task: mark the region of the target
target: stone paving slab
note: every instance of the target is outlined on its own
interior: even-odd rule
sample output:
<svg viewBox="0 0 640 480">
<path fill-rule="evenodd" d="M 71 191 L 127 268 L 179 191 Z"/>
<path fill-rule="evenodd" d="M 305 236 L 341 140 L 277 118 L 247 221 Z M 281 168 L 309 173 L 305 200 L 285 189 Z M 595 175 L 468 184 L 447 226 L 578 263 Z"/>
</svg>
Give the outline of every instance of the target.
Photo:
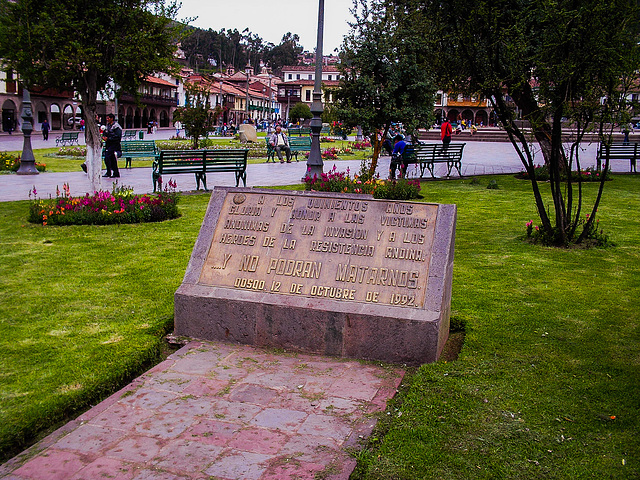
<svg viewBox="0 0 640 480">
<path fill-rule="evenodd" d="M 236 480 L 313 480 L 318 474 L 328 480 L 347 480 L 356 463 L 350 453 L 374 428 L 377 414 L 385 409 L 388 400 L 395 394 L 405 372 L 400 367 L 312 355 L 267 350 L 245 345 L 192 341 L 124 388 L 0 467 L 0 478 L 11 480 L 93 480 L 103 478 L 127 480 L 197 479 Z"/>
</svg>

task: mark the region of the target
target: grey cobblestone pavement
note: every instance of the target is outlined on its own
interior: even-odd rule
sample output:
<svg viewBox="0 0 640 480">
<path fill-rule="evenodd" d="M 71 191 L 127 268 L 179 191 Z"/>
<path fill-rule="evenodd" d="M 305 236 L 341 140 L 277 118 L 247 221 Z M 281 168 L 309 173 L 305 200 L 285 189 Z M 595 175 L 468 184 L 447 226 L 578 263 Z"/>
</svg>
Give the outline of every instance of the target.
<svg viewBox="0 0 640 480">
<path fill-rule="evenodd" d="M 81 195 L 91 190 L 87 176 L 80 170 L 81 160 L 78 160 L 78 171 L 65 173 L 55 172 L 23 176 L 12 174 L 0 175 L 0 201 L 24 200 L 29 198 L 29 191 L 35 187 L 39 198 L 47 198 L 56 194 L 56 188 L 62 188 L 63 183 L 69 183 L 71 195 Z M 516 173 L 524 169 L 511 144 L 503 142 L 481 142 L 469 141 L 465 147 L 462 162 L 462 176 L 467 177 L 479 175 Z M 276 186 L 298 184 L 306 173 L 306 162 L 301 161 L 289 164 L 271 163 L 247 165 L 247 186 Z M 153 191 L 153 187 L 150 168 L 139 168 L 127 169 L 121 168 L 120 184 L 132 187 L 136 193 L 147 193 Z M 233 186 L 236 180 L 233 173 L 227 174 L 208 174 L 207 179 L 209 188 L 217 186 Z M 18 135 L 0 135 L 0 150 L 10 151 L 22 149 L 22 137 Z M 324 170 L 328 171 L 335 165 L 339 171 L 345 171 L 348 167 L 352 174 L 360 171 L 360 161 L 325 161 Z M 179 191 L 196 190 L 195 176 L 187 174 L 175 176 Z M 582 153 L 582 167 L 594 166 L 597 146 L 592 144 L 586 144 Z M 388 178 L 389 157 L 381 157 L 377 171 L 381 178 Z M 33 138 L 33 149 L 55 146 L 54 134 L 47 143 L 40 138 Z M 171 130 L 160 130 L 155 134 L 144 138 L 155 139 L 167 138 L 175 132 Z M 628 162 L 621 161 L 613 165 L 613 171 L 628 172 Z M 446 175 L 446 167 L 441 164 L 436 167 L 436 176 L 441 177 Z M 110 179 L 104 179 L 102 189 L 111 189 L 112 183 Z M 409 168 L 409 176 L 416 176 L 416 169 Z"/>
</svg>

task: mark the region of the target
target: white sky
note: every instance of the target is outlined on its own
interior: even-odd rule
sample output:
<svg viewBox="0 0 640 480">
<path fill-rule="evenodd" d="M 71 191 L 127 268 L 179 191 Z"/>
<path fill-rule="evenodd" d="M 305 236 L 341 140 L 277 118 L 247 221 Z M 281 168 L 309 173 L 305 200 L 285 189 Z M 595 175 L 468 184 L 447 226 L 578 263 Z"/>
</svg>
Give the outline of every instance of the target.
<svg viewBox="0 0 640 480">
<path fill-rule="evenodd" d="M 301 44 L 305 50 L 312 52 L 316 45 L 319 1 L 315 0 L 278 0 L 272 1 L 256 0 L 182 0 L 182 7 L 178 13 L 178 18 L 199 17 L 190 25 L 202 28 L 215 30 L 236 28 L 240 32 L 248 27 L 251 32 L 261 37 L 264 41 L 279 45 L 283 35 L 289 32 L 299 35 Z M 347 23 L 352 17 L 349 11 L 352 6 L 352 0 L 325 0 L 324 13 L 323 54 L 328 55 L 341 45 L 343 36 L 347 34 L 349 27 Z"/>
</svg>

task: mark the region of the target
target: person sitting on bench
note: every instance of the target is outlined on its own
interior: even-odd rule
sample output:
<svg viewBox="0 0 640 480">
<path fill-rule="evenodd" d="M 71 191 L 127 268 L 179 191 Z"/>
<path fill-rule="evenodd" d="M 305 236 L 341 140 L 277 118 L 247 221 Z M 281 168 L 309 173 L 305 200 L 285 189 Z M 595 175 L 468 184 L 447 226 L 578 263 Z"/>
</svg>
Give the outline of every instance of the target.
<svg viewBox="0 0 640 480">
<path fill-rule="evenodd" d="M 283 148 L 285 150 L 287 161 L 287 163 L 291 163 L 291 151 L 289 145 L 289 141 L 286 135 L 282 131 L 281 127 L 277 125 L 275 132 L 271 135 L 270 139 L 270 143 L 272 147 L 274 147 L 276 153 L 280 161 L 280 163 L 284 163 L 282 152 Z"/>
<path fill-rule="evenodd" d="M 404 178 L 406 171 L 407 166 L 403 162 L 403 154 L 407 143 L 406 143 L 402 134 L 399 134 L 394 137 L 394 147 L 392 153 L 390 168 L 390 178 L 395 180 L 395 172 L 397 167 L 400 171 L 399 178 Z"/>
</svg>

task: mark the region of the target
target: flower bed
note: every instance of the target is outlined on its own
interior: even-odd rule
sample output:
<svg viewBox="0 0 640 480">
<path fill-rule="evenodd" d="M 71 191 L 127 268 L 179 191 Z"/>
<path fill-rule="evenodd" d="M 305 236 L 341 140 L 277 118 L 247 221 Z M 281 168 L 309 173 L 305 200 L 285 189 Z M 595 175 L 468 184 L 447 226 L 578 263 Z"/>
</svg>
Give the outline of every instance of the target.
<svg viewBox="0 0 640 480">
<path fill-rule="evenodd" d="M 64 183 L 62 192 L 57 190 L 55 199 L 44 200 L 36 198 L 37 192 L 35 187 L 29 192 L 30 202 L 28 221 L 45 225 L 99 225 L 133 223 L 154 222 L 176 218 L 180 216 L 177 206 L 179 195 L 175 191 L 176 183 L 171 180 L 160 193 L 152 195 L 147 194 L 141 195 L 134 194 L 132 189 L 125 187 L 114 187 L 113 192 L 103 191 L 98 191 L 91 195 L 87 194 L 83 197 L 71 197 L 69 190 L 69 185 Z"/>
<path fill-rule="evenodd" d="M 267 150 L 265 142 L 252 143 L 233 145 L 224 145 L 214 144 L 212 140 L 208 139 L 204 139 L 200 141 L 199 149 L 214 150 L 218 149 L 241 148 L 249 148 L 248 158 L 265 158 L 267 155 Z M 156 145 L 159 150 L 191 150 L 193 145 L 191 141 L 156 141 Z"/>
<path fill-rule="evenodd" d="M 0 152 L 0 171 L 12 172 L 16 172 L 20 166 L 20 156 L 15 155 L 4 152 Z M 39 163 L 35 162 L 36 169 L 40 172 L 46 171 L 46 164 Z"/>
<path fill-rule="evenodd" d="M 338 172 L 335 164 L 333 169 L 326 173 L 322 173 L 320 177 L 316 176 L 305 178 L 305 189 L 310 191 L 333 192 L 365 194 L 371 194 L 374 198 L 394 200 L 406 200 L 418 198 L 421 187 L 419 180 L 408 180 L 404 179 L 383 181 L 378 178 L 368 178 L 356 175 L 352 180 L 350 176 L 348 167 L 346 172 Z"/>
<path fill-rule="evenodd" d="M 58 152 L 58 156 L 86 157 L 86 146 L 65 146 L 59 148 Z"/>
<path fill-rule="evenodd" d="M 351 147 L 356 150 L 364 150 L 370 148 L 371 148 L 371 143 L 368 141 L 365 141 L 361 142 L 355 142 L 351 144 Z"/>
</svg>

